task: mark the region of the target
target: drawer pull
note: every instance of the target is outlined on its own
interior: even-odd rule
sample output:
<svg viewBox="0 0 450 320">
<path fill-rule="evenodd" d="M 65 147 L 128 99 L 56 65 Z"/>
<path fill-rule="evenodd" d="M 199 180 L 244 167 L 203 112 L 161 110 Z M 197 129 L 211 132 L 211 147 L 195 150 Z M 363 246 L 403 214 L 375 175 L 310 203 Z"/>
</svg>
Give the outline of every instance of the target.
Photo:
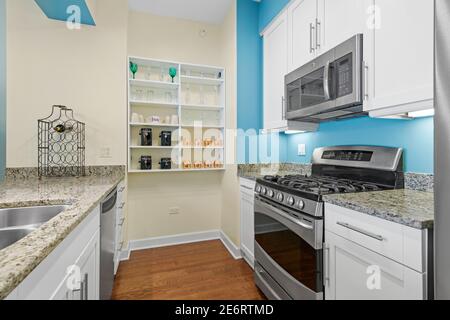
<svg viewBox="0 0 450 320">
<path fill-rule="evenodd" d="M 366 231 L 357 227 L 351 225 L 347 223 L 341 222 L 337 222 L 337 224 L 343 227 L 354 231 L 369 237 L 379 241 L 383 241 L 384 239 L 381 235 L 377 235 L 368 231 Z"/>
<path fill-rule="evenodd" d="M 241 187 L 248 190 L 253 191 L 253 188 L 251 188 L 247 186 L 241 185 Z"/>
</svg>

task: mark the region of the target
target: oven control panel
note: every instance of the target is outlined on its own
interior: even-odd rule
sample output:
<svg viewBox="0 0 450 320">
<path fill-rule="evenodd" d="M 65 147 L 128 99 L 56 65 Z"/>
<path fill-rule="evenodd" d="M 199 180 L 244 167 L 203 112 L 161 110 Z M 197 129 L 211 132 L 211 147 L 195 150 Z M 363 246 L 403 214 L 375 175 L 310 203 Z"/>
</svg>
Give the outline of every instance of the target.
<svg viewBox="0 0 450 320">
<path fill-rule="evenodd" d="M 271 188 L 263 185 L 257 184 L 255 188 L 255 193 L 258 195 L 275 202 L 283 205 L 289 208 L 314 216 L 319 217 L 323 217 L 323 203 L 304 198 Z"/>
</svg>

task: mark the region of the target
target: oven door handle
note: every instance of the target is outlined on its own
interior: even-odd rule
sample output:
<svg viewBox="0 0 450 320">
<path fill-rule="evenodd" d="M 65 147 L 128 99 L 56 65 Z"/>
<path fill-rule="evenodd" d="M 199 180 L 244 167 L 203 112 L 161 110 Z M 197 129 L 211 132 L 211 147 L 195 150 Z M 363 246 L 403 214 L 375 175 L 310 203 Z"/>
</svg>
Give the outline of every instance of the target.
<svg viewBox="0 0 450 320">
<path fill-rule="evenodd" d="M 314 230 L 314 225 L 313 223 L 309 224 L 306 223 L 295 219 L 285 212 L 273 206 L 271 206 L 261 201 L 258 201 L 258 203 L 262 205 L 264 207 L 269 210 L 271 210 L 288 220 L 297 225 L 303 228 L 310 230 Z"/>
<path fill-rule="evenodd" d="M 324 75 L 323 84 L 324 90 L 325 100 L 328 101 L 331 99 L 330 90 L 329 74 L 331 65 L 329 60 L 327 62 L 324 69 Z"/>
</svg>

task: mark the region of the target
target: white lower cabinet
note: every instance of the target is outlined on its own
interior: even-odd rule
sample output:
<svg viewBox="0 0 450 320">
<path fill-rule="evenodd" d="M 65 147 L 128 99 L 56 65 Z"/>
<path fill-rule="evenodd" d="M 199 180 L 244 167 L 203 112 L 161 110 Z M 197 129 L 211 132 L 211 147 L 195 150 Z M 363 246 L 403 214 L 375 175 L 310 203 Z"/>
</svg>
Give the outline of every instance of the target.
<svg viewBox="0 0 450 320">
<path fill-rule="evenodd" d="M 7 298 L 13 300 L 99 300 L 100 250 L 100 208 L 97 207 L 81 222 L 79 226 L 68 235 L 22 282 Z"/>
<path fill-rule="evenodd" d="M 432 270 L 430 262 L 432 249 L 429 245 L 431 236 L 428 231 L 411 228 L 354 211 L 332 205 L 326 204 L 325 209 L 324 277 L 325 295 L 326 300 L 425 300 L 432 297 Z"/>
<path fill-rule="evenodd" d="M 117 191 L 118 189 L 117 204 L 116 219 L 115 236 L 116 234 L 115 243 L 114 266 L 114 274 L 116 274 L 118 270 L 120 263 L 121 257 L 121 253 L 124 246 L 123 233 L 125 223 L 126 201 L 126 182 L 122 181 L 118 186 Z"/>
<path fill-rule="evenodd" d="M 254 263 L 254 197 L 255 181 L 240 178 L 240 201 L 241 223 L 241 251 L 244 258 L 250 265 L 253 269 Z"/>
</svg>

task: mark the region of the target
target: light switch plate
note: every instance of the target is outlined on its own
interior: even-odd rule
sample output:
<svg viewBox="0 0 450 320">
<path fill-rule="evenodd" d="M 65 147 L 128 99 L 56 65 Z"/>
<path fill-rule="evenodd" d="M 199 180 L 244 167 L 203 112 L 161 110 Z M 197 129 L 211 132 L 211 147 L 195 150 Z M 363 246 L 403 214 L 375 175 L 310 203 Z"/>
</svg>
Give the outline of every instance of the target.
<svg viewBox="0 0 450 320">
<path fill-rule="evenodd" d="M 306 156 L 306 145 L 304 144 L 299 144 L 298 147 L 298 156 Z"/>
</svg>

